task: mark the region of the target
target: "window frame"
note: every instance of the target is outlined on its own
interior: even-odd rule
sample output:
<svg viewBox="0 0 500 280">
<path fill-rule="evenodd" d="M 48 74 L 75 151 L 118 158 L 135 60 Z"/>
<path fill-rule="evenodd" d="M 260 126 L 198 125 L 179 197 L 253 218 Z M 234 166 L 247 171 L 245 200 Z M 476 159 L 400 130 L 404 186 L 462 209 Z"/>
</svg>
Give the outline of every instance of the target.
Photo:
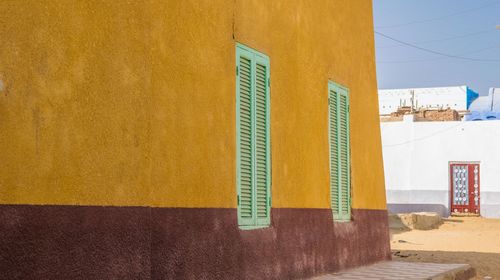
<svg viewBox="0 0 500 280">
<path fill-rule="evenodd" d="M 328 141 L 329 145 L 328 149 L 329 153 L 329 176 L 330 198 L 330 208 L 332 209 L 333 221 L 336 222 L 350 222 L 352 217 L 352 204 L 351 165 L 351 159 L 350 136 L 351 131 L 350 126 L 350 92 L 348 88 L 330 80 L 328 82 Z M 344 95 L 346 98 L 346 103 L 347 107 L 346 111 L 347 141 L 347 169 L 348 167 L 347 176 L 348 198 L 347 196 L 348 206 L 347 213 L 342 213 L 342 188 L 340 175 L 341 173 L 341 168 L 339 134 L 340 124 L 340 101 L 340 95 Z M 338 165 L 337 177 L 338 207 L 339 210 L 336 214 L 333 210 L 332 192 L 334 187 L 331 180 L 332 172 L 332 147 L 331 138 L 332 140 L 331 122 L 332 118 L 331 113 L 331 93 L 333 90 L 337 95 L 336 121 L 337 135 L 334 136 L 337 141 L 337 167 Z"/>
<path fill-rule="evenodd" d="M 237 211 L 238 225 L 240 229 L 247 230 L 270 227 L 272 203 L 271 148 L 270 119 L 270 60 L 268 56 L 256 50 L 236 42 L 236 77 L 236 161 Z M 241 132 L 240 125 L 240 80 L 239 75 L 240 57 L 244 57 L 250 61 L 251 65 L 250 75 L 251 91 L 251 112 L 250 117 L 252 131 L 251 135 L 252 181 L 252 219 L 242 219 L 240 203 L 241 191 L 240 144 L 240 136 Z M 261 219 L 257 215 L 257 183 L 255 183 L 256 171 L 256 151 L 255 147 L 256 137 L 256 111 L 255 107 L 256 99 L 256 67 L 257 63 L 266 67 L 266 125 L 265 129 L 266 133 L 266 209 L 267 217 Z"/>
</svg>

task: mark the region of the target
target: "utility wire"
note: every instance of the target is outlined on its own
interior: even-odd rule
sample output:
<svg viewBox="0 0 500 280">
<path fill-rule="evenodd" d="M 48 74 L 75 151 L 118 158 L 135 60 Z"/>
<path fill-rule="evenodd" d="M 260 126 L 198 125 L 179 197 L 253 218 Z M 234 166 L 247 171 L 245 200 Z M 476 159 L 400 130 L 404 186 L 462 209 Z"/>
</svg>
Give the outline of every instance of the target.
<svg viewBox="0 0 500 280">
<path fill-rule="evenodd" d="M 484 30 L 476 32 L 459 35 L 440 39 L 422 41 L 418 42 L 410 42 L 413 44 L 426 44 L 438 42 L 447 41 L 462 38 L 470 37 L 479 35 L 492 32 L 492 31 L 496 31 L 496 29 L 487 29 L 489 30 Z M 396 47 L 401 45 L 399 44 L 396 44 L 392 45 L 376 47 L 378 49 L 382 49 Z"/>
<path fill-rule="evenodd" d="M 379 29 L 394 28 L 411 25 L 441 20 L 444 19 L 471 12 L 486 8 L 500 3 L 500 1 L 494 1 L 485 5 L 474 8 L 469 9 L 446 15 L 440 17 L 432 18 L 421 20 L 413 21 L 400 24 L 383 26 L 376 26 L 375 28 Z"/>
<path fill-rule="evenodd" d="M 394 64 L 403 63 L 422 62 L 436 61 L 440 60 L 447 59 L 447 57 L 440 57 L 438 58 L 421 59 L 407 60 L 399 60 L 381 61 L 377 61 L 377 63 L 381 63 Z M 488 47 L 472 51 L 469 51 L 464 53 L 456 54 L 456 56 L 460 56 L 479 53 L 487 50 L 496 49 L 500 48 L 500 44 L 490 47 Z"/>
<path fill-rule="evenodd" d="M 398 143 L 394 144 L 383 145 L 382 147 L 388 148 L 389 147 L 401 146 L 404 145 L 424 140 L 438 135 L 453 129 L 463 126 L 467 121 L 460 121 L 457 125 L 451 126 L 447 128 L 437 131 L 428 135 L 417 138 L 412 139 Z"/>
<path fill-rule="evenodd" d="M 392 37 L 384 34 L 377 31 L 374 33 L 380 36 L 410 47 L 423 51 L 438 55 L 457 59 L 473 61 L 488 62 L 500 62 L 500 59 L 484 59 L 465 57 L 457 55 L 452 55 L 432 50 L 420 47 L 407 42 L 402 41 Z"/>
</svg>

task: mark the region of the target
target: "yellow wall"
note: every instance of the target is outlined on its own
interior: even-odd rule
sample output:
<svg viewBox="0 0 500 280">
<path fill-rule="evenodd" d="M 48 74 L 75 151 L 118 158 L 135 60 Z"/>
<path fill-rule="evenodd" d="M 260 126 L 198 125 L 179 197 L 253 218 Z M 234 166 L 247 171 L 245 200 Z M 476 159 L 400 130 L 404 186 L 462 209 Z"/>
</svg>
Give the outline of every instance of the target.
<svg viewBox="0 0 500 280">
<path fill-rule="evenodd" d="M 152 203 L 156 206 L 196 207 L 236 207 L 235 134 L 235 44 L 232 35 L 234 1 L 190 0 L 188 1 L 167 1 L 166 5 L 158 3 L 154 8 L 152 34 L 155 41 L 153 53 L 154 61 L 152 82 L 154 105 L 151 124 L 153 165 L 151 178 L 153 194 Z"/>
<path fill-rule="evenodd" d="M 329 208 L 328 129 L 328 79 L 342 84 L 350 89 L 353 208 L 385 209 L 385 198 L 377 105 L 371 0 L 338 1 L 324 0 L 311 1 L 221 0 L 150 1 L 96 1 L 88 4 L 66 1 L 50 5 L 24 1 L 0 3 L 4 16 L 0 18 L 0 37 L 4 43 L 0 51 L 0 77 L 8 88 L 0 97 L 0 149 L 4 164 L 0 171 L 0 203 L 88 204 L 97 205 L 150 205 L 168 207 L 236 207 L 235 146 L 235 43 L 240 42 L 269 55 L 271 64 L 271 116 L 273 207 L 296 207 Z"/>
<path fill-rule="evenodd" d="M 0 1 L 0 45 L 0 76 L 6 87 L 0 94 L 0 203 L 59 204 L 111 204 L 142 205 L 148 203 L 150 180 L 150 121 L 151 92 L 149 84 L 150 74 L 148 12 L 139 1 L 20 1 Z"/>
</svg>

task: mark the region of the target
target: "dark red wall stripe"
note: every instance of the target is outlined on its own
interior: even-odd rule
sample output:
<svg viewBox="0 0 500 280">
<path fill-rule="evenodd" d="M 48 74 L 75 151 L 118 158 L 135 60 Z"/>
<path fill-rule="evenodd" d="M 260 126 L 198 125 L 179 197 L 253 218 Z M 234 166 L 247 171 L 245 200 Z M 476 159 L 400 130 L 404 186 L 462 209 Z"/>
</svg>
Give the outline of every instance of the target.
<svg viewBox="0 0 500 280">
<path fill-rule="evenodd" d="M 390 254 L 387 220 L 387 212 L 380 210 L 353 210 L 353 221 L 349 223 L 332 223 L 330 209 L 272 209 L 272 224 L 270 228 L 248 231 L 239 230 L 237 226 L 236 209 L 201 209 L 130 207 L 63 206 L 0 205 L 0 279 L 253 279 L 289 279 L 313 276 L 341 269 L 388 259 Z"/>
</svg>

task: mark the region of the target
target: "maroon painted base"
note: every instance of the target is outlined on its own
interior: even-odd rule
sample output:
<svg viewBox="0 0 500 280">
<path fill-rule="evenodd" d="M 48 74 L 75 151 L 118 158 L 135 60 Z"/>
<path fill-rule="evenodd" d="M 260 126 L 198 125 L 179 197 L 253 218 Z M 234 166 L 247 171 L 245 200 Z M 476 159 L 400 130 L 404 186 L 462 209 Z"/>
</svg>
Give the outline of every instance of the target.
<svg viewBox="0 0 500 280">
<path fill-rule="evenodd" d="M 264 229 L 245 231 L 238 229 L 235 209 L 204 209 L 125 207 L 50 206 L 1 205 L 0 210 L 0 279 L 289 279 L 313 276 L 346 268 L 390 259 L 387 212 L 379 210 L 353 210 L 353 221 L 349 223 L 333 223 L 330 209 L 272 209 L 272 227 Z"/>
</svg>

